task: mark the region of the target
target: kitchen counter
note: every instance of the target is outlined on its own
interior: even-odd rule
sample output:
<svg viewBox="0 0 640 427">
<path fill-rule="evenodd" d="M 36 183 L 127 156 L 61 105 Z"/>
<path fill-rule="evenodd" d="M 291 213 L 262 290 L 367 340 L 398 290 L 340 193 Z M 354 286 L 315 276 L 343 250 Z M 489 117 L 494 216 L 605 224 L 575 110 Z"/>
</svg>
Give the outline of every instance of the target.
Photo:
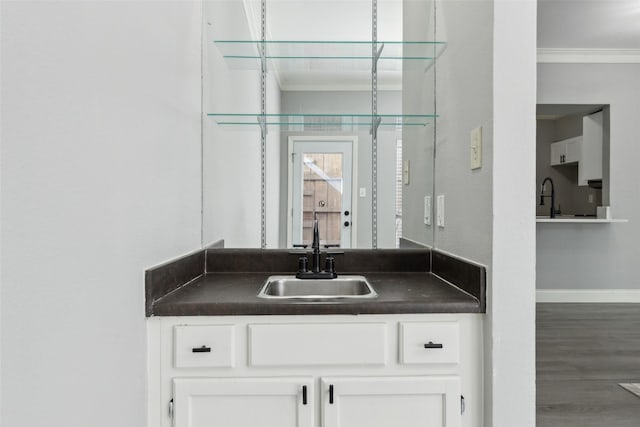
<svg viewBox="0 0 640 427">
<path fill-rule="evenodd" d="M 474 297 L 430 273 L 404 272 L 376 273 L 358 273 L 365 276 L 378 294 L 378 298 L 368 299 L 336 299 L 329 301 L 274 300 L 256 297 L 270 273 L 207 273 L 156 301 L 153 305 L 153 314 L 161 316 L 208 315 L 243 315 L 358 314 L 417 313 L 476 313 L 482 311 L 480 301 Z"/>
<path fill-rule="evenodd" d="M 629 221 L 626 219 L 606 219 L 604 218 L 572 216 L 566 215 L 568 216 L 558 216 L 554 218 L 550 218 L 549 216 L 536 216 L 536 223 L 581 223 L 592 224 L 615 223 L 625 223 Z"/>
<path fill-rule="evenodd" d="M 325 301 L 279 300 L 256 297 L 270 275 L 292 275 L 297 260 L 285 250 L 235 249 L 203 249 L 146 271 L 146 316 L 248 315 L 357 314 L 430 313 L 483 313 L 486 307 L 485 290 L 486 271 L 484 267 L 435 250 L 426 249 L 366 250 L 346 250 L 337 261 L 339 275 L 364 275 L 378 294 L 377 298 L 347 299 L 334 299 Z"/>
</svg>

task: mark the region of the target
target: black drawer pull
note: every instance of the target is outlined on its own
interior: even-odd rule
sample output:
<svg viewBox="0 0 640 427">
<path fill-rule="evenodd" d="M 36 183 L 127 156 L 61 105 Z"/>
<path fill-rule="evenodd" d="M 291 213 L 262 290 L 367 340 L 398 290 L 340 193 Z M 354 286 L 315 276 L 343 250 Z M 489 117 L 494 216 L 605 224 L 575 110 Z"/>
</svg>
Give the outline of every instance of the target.
<svg viewBox="0 0 640 427">
<path fill-rule="evenodd" d="M 427 349 L 439 349 L 443 348 L 443 344 L 437 343 L 433 343 L 432 341 L 428 342 L 430 343 L 424 344 L 424 348 Z"/>
<path fill-rule="evenodd" d="M 204 346 L 192 348 L 192 352 L 195 353 L 210 353 L 212 348 Z"/>
<path fill-rule="evenodd" d="M 334 387 L 331 383 L 331 385 L 329 385 L 329 404 L 333 404 L 334 402 Z"/>
<path fill-rule="evenodd" d="M 303 405 L 307 405 L 307 387 L 308 386 L 304 385 L 302 387 L 302 403 Z"/>
</svg>

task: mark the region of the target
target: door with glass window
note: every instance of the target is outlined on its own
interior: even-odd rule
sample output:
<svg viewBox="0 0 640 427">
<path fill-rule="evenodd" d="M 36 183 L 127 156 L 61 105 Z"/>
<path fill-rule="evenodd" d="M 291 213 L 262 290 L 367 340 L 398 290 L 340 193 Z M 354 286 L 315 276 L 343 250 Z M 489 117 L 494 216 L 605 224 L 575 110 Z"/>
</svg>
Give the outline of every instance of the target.
<svg viewBox="0 0 640 427">
<path fill-rule="evenodd" d="M 299 140 L 293 139 L 291 153 L 292 168 L 291 227 L 291 244 L 301 244 L 312 245 L 314 218 L 318 218 L 320 245 L 334 245 L 343 248 L 351 248 L 353 220 L 352 199 L 353 141 L 348 139 L 322 140 Z"/>
</svg>

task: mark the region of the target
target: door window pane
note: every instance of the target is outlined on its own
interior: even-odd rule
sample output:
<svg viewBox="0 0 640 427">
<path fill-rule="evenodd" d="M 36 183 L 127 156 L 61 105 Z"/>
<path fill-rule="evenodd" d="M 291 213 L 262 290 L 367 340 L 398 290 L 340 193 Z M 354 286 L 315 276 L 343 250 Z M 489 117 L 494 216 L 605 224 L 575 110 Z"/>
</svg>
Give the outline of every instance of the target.
<svg viewBox="0 0 640 427">
<path fill-rule="evenodd" d="M 303 180 L 303 243 L 310 245 L 313 240 L 313 224 L 314 214 L 317 214 L 319 226 L 321 244 L 340 245 L 342 203 L 343 181 L 343 153 L 304 153 Z"/>
</svg>

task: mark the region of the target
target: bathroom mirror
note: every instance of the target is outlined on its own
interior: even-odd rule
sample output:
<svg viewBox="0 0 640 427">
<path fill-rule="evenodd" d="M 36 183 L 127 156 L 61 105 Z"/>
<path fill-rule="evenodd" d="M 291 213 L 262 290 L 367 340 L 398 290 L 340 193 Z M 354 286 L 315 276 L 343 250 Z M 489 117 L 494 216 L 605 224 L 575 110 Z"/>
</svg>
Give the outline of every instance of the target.
<svg viewBox="0 0 640 427">
<path fill-rule="evenodd" d="M 433 2 L 420 0 L 334 1 L 320 0 L 216 0 L 204 2 L 203 42 L 203 243 L 225 240 L 225 247 L 254 247 L 281 248 L 310 243 L 314 216 L 318 218 L 322 243 L 348 248 L 391 248 L 433 244 L 430 199 L 433 193 L 433 143 L 435 132 L 435 59 L 445 46 L 434 39 Z"/>
</svg>

